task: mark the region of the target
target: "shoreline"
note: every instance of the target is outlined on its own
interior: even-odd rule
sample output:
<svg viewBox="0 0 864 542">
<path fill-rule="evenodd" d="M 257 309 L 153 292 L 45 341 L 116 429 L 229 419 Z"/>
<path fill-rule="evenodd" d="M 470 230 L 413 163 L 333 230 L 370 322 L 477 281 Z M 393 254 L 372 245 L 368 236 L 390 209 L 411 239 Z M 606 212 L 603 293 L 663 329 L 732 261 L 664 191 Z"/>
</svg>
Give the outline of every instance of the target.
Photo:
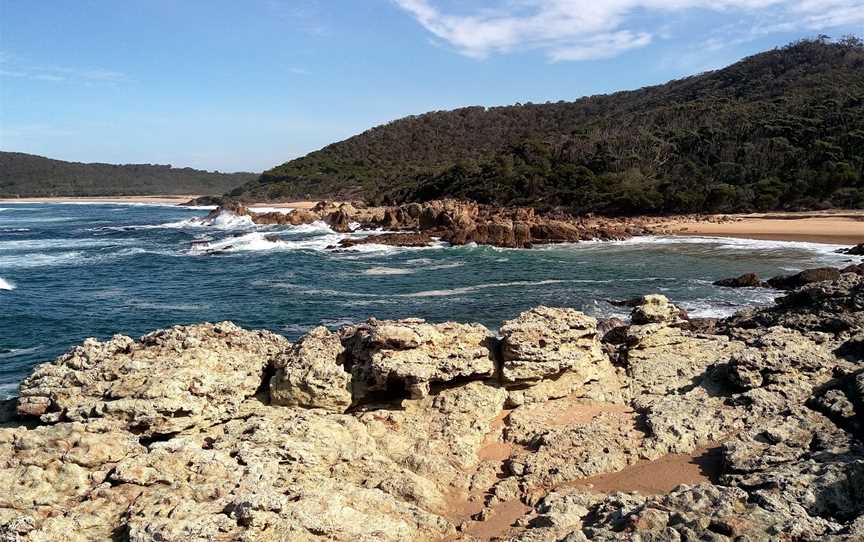
<svg viewBox="0 0 864 542">
<path fill-rule="evenodd" d="M 667 228 L 669 234 L 683 236 L 700 236 L 741 238 L 763 240 L 809 242 L 825 244 L 854 245 L 864 242 L 864 210 L 833 210 L 829 211 L 725 215 L 709 215 L 696 219 L 687 217 L 675 218 L 659 224 Z"/>
<path fill-rule="evenodd" d="M 725 214 L 660 218 L 657 223 L 666 235 L 681 236 L 696 236 L 798 242 L 808 242 L 824 244 L 853 245 L 864 242 L 864 210 L 838 210 L 823 211 L 753 213 L 745 214 Z M 195 195 L 156 195 L 152 196 L 104 196 L 0 198 L 0 204 L 21 203 L 74 203 L 163 204 L 181 204 L 201 196 Z M 296 201 L 292 202 L 262 202 L 248 203 L 248 207 L 282 209 L 312 209 L 319 201 Z"/>
</svg>

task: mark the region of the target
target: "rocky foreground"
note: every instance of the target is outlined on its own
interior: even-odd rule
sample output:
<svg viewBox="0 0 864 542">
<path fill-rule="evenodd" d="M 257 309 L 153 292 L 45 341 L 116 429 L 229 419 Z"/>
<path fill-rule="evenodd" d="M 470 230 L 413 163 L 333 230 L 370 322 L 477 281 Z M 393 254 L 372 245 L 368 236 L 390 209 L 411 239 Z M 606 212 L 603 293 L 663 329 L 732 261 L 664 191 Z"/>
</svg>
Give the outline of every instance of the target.
<svg viewBox="0 0 864 542">
<path fill-rule="evenodd" d="M 296 209 L 286 213 L 275 212 L 257 213 L 237 202 L 225 201 L 211 213 L 210 218 L 226 213 L 250 217 L 256 224 L 299 225 L 322 221 L 338 232 L 385 229 L 390 233 L 372 235 L 363 239 L 346 239 L 333 248 L 345 248 L 358 244 L 373 243 L 400 246 L 425 246 L 431 244 L 434 238 L 455 245 L 475 244 L 514 248 L 529 248 L 536 244 L 575 242 L 589 240 L 617 240 L 660 232 L 662 228 L 649 218 L 620 219 L 597 217 L 575 217 L 561 213 L 541 213 L 532 208 L 508 208 L 478 204 L 474 202 L 455 200 L 437 200 L 423 203 L 414 203 L 398 206 L 369 207 L 359 202 L 350 203 L 321 202 L 312 209 Z"/>
<path fill-rule="evenodd" d="M 631 321 L 598 321 L 572 309 L 535 308 L 502 325 L 497 336 L 479 324 L 371 320 L 333 332 L 319 326 L 294 344 L 267 331 L 246 331 L 230 323 L 178 326 L 134 339 L 119 335 L 106 342 L 89 340 L 52 362 L 41 365 L 22 383 L 17 404 L 10 404 L 0 431 L 0 540 L 263 541 L 472 541 L 697 540 L 863 540 L 864 521 L 864 277 L 845 272 L 833 280 L 805 285 L 766 309 L 746 311 L 722 322 L 691 320 L 662 296 L 645 296 L 633 309 Z"/>
</svg>

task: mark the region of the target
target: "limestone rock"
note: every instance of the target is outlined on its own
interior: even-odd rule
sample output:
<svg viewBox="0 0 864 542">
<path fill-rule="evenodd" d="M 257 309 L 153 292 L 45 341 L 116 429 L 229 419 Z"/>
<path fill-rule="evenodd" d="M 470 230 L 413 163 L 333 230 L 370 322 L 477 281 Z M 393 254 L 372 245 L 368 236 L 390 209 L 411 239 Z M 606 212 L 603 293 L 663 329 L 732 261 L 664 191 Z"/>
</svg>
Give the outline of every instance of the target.
<svg viewBox="0 0 864 542">
<path fill-rule="evenodd" d="M 351 384 L 351 376 L 344 366 L 344 350 L 339 335 L 322 326 L 311 331 L 274 361 L 276 371 L 270 382 L 270 399 L 273 404 L 311 408 L 322 408 L 339 412 L 343 411 L 352 403 Z"/>
<path fill-rule="evenodd" d="M 672 323 L 681 320 L 684 313 L 677 307 L 669 302 L 668 298 L 659 294 L 651 294 L 642 297 L 638 305 L 634 307 L 631 313 L 631 320 L 634 325 L 638 325 L 658 323 Z"/>
<path fill-rule="evenodd" d="M 540 306 L 522 313 L 515 319 L 505 322 L 500 329 L 502 337 L 503 377 L 506 382 L 537 381 L 567 372 L 579 372 L 584 382 L 597 379 L 601 371 L 612 371 L 611 366 L 601 350 L 600 342 L 597 336 L 597 320 L 572 309 L 557 309 Z"/>
<path fill-rule="evenodd" d="M 417 398 L 427 395 L 432 383 L 446 383 L 461 379 L 480 379 L 492 376 L 496 369 L 490 348 L 491 333 L 482 325 L 452 323 L 430 324 L 416 318 L 396 321 L 378 321 L 373 319 L 362 325 L 349 327 L 342 330 L 342 338 L 347 350 L 348 360 L 353 378 L 353 392 L 355 401 L 361 400 L 376 392 L 391 393 L 403 396 Z"/>
<path fill-rule="evenodd" d="M 678 390 L 687 390 L 700 382 L 708 368 L 714 364 L 728 361 L 733 353 L 746 347 L 743 343 L 729 340 L 726 336 L 712 335 L 702 336 L 662 324 L 650 324 L 639 326 L 631 326 L 627 332 L 623 356 L 629 378 L 628 382 L 632 395 L 647 394 L 662 395 Z"/>
<path fill-rule="evenodd" d="M 18 412 L 23 415 L 40 416 L 43 421 L 84 421 L 96 418 L 106 418 L 125 428 L 144 434 L 167 434 L 198 425 L 205 425 L 230 417 L 242 401 L 256 393 L 260 386 L 263 373 L 276 355 L 289 344 L 285 339 L 267 331 L 245 331 L 229 322 L 200 324 L 195 326 L 178 326 L 146 335 L 137 342 L 126 336 L 116 336 L 106 343 L 90 339 L 52 362 L 40 365 L 21 385 Z"/>
</svg>

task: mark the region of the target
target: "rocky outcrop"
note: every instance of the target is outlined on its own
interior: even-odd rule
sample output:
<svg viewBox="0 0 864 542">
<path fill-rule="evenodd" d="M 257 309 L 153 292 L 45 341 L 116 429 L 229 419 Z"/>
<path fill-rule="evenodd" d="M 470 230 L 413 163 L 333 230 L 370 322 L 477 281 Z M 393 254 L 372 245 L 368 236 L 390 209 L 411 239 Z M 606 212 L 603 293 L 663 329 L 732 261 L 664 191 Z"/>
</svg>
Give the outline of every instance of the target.
<svg viewBox="0 0 864 542">
<path fill-rule="evenodd" d="M 768 280 L 769 286 L 781 290 L 793 290 L 809 284 L 831 280 L 835 280 L 840 277 L 841 271 L 836 268 L 830 267 L 825 267 L 805 270 L 793 275 L 775 277 Z"/>
<path fill-rule="evenodd" d="M 713 285 L 717 286 L 733 288 L 756 287 L 767 287 L 768 283 L 761 280 L 757 274 L 753 273 L 746 273 L 737 277 L 719 280 L 714 282 Z"/>
<path fill-rule="evenodd" d="M 838 250 L 839 253 L 851 255 L 864 256 L 864 242 L 849 248 L 843 249 Z"/>
<path fill-rule="evenodd" d="M 572 309 L 557 309 L 540 306 L 522 313 L 518 318 L 505 322 L 500 329 L 502 337 L 502 375 L 505 382 L 535 382 L 567 372 L 582 372 L 585 382 L 596 379 L 606 360 L 602 353 L 597 335 L 597 324 L 596 320 Z"/>
<path fill-rule="evenodd" d="M 395 321 L 379 321 L 374 319 L 363 324 L 342 329 L 342 338 L 347 350 L 353 381 L 354 400 L 362 400 L 377 392 L 388 396 L 420 398 L 429 394 L 431 385 L 491 377 L 496 371 L 491 349 L 492 334 L 483 325 L 449 323 L 434 325 L 418 319 L 410 319 Z"/>
<path fill-rule="evenodd" d="M 668 324 L 687 319 L 686 312 L 672 304 L 669 301 L 665 296 L 657 294 L 653 294 L 644 296 L 636 301 L 635 307 L 631 313 L 631 319 L 633 324 L 639 325 L 656 323 L 663 324 Z"/>
<path fill-rule="evenodd" d="M 347 239 L 332 248 L 344 248 L 366 243 L 385 244 L 397 246 L 426 246 L 435 238 L 454 245 L 475 244 L 514 248 L 529 248 L 536 244 L 575 242 L 587 240 L 620 240 L 661 230 L 648 218 L 617 219 L 596 217 L 574 217 L 561 213 L 541 213 L 532 208 L 504 208 L 467 201 L 448 199 L 386 207 L 368 207 L 360 202 L 321 202 L 312 209 L 299 209 L 286 213 L 254 213 L 239 202 L 223 201 L 219 208 L 211 212 L 207 218 L 211 219 L 222 213 L 248 216 L 257 224 L 296 225 L 322 221 L 338 232 L 351 232 L 356 227 L 362 230 L 375 230 L 383 228 L 392 232 L 374 235 L 368 240 L 357 238 Z"/>
<path fill-rule="evenodd" d="M 261 385 L 264 372 L 273 359 L 288 343 L 283 337 L 264 331 L 246 331 L 229 322 L 191 326 L 178 326 L 146 335 L 137 341 L 119 334 L 105 343 L 89 339 L 51 363 L 40 365 L 21 385 L 18 413 L 25 416 L 38 416 L 46 424 L 61 421 L 84 422 L 94 419 L 106 419 L 123 429 L 146 435 L 167 434 L 229 418 L 234 415 L 242 402 L 255 394 Z"/>
<path fill-rule="evenodd" d="M 400 233 L 378 234 L 370 235 L 366 237 L 343 239 L 336 245 L 328 247 L 328 249 L 349 248 L 356 246 L 374 244 L 381 245 L 407 247 L 424 247 L 432 245 L 435 241 L 429 234 L 422 232 L 412 232 L 410 233 Z"/>
<path fill-rule="evenodd" d="M 468 541 L 689 540 L 861 540 L 864 535 L 864 348 L 864 277 L 845 272 L 834 280 L 805 285 L 767 308 L 751 310 L 708 327 L 683 319 L 680 311 L 663 296 L 646 296 L 633 303 L 631 322 L 613 321 L 602 334 L 595 320 L 575 310 L 537 306 L 502 324 L 499 339 L 480 324 L 430 323 L 415 319 L 364 322 L 334 331 L 317 327 L 293 344 L 269 332 L 243 330 L 229 323 L 180 326 L 135 339 L 119 336 L 105 342 L 89 340 L 53 362 L 40 365 L 22 385 L 16 413 L 0 411 L 0 540 L 77 540 L 185 541 L 189 540 Z M 435 224 L 456 218 L 416 208 L 402 210 L 410 218 Z"/>
<path fill-rule="evenodd" d="M 275 359 L 274 364 L 276 371 L 269 383 L 271 403 L 279 405 L 319 408 L 342 412 L 352 404 L 352 389 L 350 373 L 345 368 L 345 350 L 338 335 L 323 327 L 319 327 L 312 330 L 284 353 Z"/>
</svg>

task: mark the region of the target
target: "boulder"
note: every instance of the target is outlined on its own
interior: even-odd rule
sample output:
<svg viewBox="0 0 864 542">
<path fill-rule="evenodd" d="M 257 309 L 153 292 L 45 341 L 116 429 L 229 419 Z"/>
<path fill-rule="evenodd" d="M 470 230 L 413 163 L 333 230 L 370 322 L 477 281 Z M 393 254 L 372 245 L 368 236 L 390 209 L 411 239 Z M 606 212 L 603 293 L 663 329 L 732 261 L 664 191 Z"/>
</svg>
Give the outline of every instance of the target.
<svg viewBox="0 0 864 542">
<path fill-rule="evenodd" d="M 535 382 L 567 372 L 581 373 L 583 381 L 596 380 L 602 371 L 612 371 L 611 365 L 602 352 L 597 332 L 597 323 L 595 319 L 573 309 L 559 309 L 540 306 L 522 313 L 515 319 L 504 322 L 499 331 L 502 337 L 501 348 L 503 364 L 502 374 L 505 382 L 514 383 Z"/>
<path fill-rule="evenodd" d="M 258 391 L 265 370 L 288 344 L 284 338 L 267 331 L 245 331 L 228 321 L 216 324 L 205 323 L 193 326 L 178 326 L 146 335 L 138 341 L 119 335 L 104 343 L 91 338 L 52 362 L 40 365 L 21 383 L 18 413 L 25 416 L 39 416 L 43 422 L 76 421 L 104 418 L 132 431 L 143 434 L 168 434 L 187 428 L 215 423 L 234 414 L 241 403 Z"/>
<path fill-rule="evenodd" d="M 746 273 L 737 277 L 733 278 L 722 279 L 714 282 L 713 285 L 717 286 L 734 288 L 751 287 L 765 287 L 769 286 L 766 282 L 761 280 L 757 274 L 753 273 Z"/>
<path fill-rule="evenodd" d="M 841 271 L 836 268 L 829 267 L 818 268 L 805 270 L 793 275 L 779 276 L 769 279 L 768 284 L 773 288 L 783 290 L 793 290 L 809 284 L 826 281 L 833 281 L 840 277 Z"/>
<path fill-rule="evenodd" d="M 321 408 L 338 412 L 342 412 L 352 404 L 351 376 L 344 366 L 344 350 L 339 335 L 322 326 L 312 330 L 289 349 L 274 360 L 275 373 L 269 383 L 271 404 L 312 408 Z"/>
<path fill-rule="evenodd" d="M 686 319 L 686 313 L 671 303 L 667 297 L 659 294 L 650 294 L 640 298 L 639 303 L 631 312 L 631 322 L 635 325 L 640 325 L 658 323 L 671 323 Z"/>
<path fill-rule="evenodd" d="M 352 238 L 342 239 L 337 245 L 326 247 L 329 249 L 344 248 L 348 248 L 361 245 L 378 244 L 382 245 L 408 247 L 423 247 L 431 245 L 435 240 L 429 235 L 422 232 L 415 232 L 411 233 L 398 233 L 378 234 L 360 238 Z"/>
<path fill-rule="evenodd" d="M 864 242 L 849 248 L 843 249 L 838 250 L 838 252 L 843 254 L 864 256 Z"/>
<path fill-rule="evenodd" d="M 439 324 L 431 324 L 419 319 L 409 319 L 394 321 L 379 321 L 371 318 L 367 323 L 345 328 L 340 332 L 347 351 L 347 364 L 352 374 L 354 401 L 360 401 L 377 392 L 392 396 L 419 398 L 429 394 L 430 384 L 491 377 L 495 371 L 495 364 L 490 350 L 492 334 L 481 324 L 461 324 L 450 322 Z"/>
</svg>

